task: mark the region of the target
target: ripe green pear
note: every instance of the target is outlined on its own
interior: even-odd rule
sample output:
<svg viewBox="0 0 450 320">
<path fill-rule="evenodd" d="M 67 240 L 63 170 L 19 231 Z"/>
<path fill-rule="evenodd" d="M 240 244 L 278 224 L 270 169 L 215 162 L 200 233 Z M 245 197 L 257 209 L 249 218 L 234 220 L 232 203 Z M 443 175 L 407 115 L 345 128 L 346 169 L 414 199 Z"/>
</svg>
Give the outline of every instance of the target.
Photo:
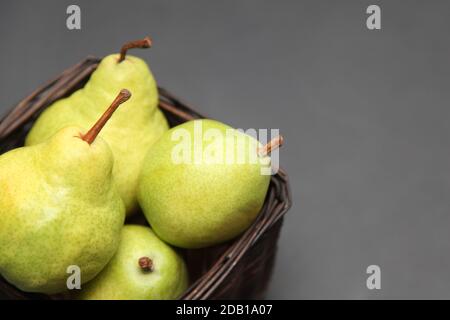
<svg viewBox="0 0 450 320">
<path fill-rule="evenodd" d="M 122 91 L 102 118 L 87 132 L 77 127 L 68 127 L 59 131 L 46 142 L 32 146 L 15 149 L 0 156 L 0 274 L 8 281 L 23 291 L 53 294 L 67 290 L 68 267 L 74 265 L 80 267 L 82 283 L 91 280 L 102 270 L 112 257 L 117 249 L 120 241 L 120 233 L 125 217 L 125 207 L 114 184 L 112 172 L 114 162 L 112 153 L 106 142 L 100 138 L 95 139 L 101 128 L 114 111 L 130 94 L 126 91 Z"/>
<path fill-rule="evenodd" d="M 164 134 L 150 150 L 145 160 L 139 181 L 138 199 L 145 216 L 155 232 L 161 239 L 175 246 L 186 248 L 197 248 L 211 246 L 232 239 L 244 231 L 255 219 L 263 205 L 270 181 L 270 175 L 262 174 L 262 169 L 270 165 L 270 157 L 258 155 L 258 151 L 262 146 L 257 140 L 250 136 L 219 122 L 207 119 L 190 121 L 173 128 Z"/>
<path fill-rule="evenodd" d="M 99 300 L 150 300 L 177 299 L 188 287 L 188 273 L 183 259 L 169 246 L 162 241 L 147 227 L 136 225 L 125 225 L 122 230 L 122 236 L 118 251 L 104 270 L 93 280 L 83 286 L 81 292 L 76 297 L 80 299 Z"/>
<path fill-rule="evenodd" d="M 138 177 L 145 155 L 151 146 L 168 128 L 167 121 L 158 107 L 158 92 L 155 80 L 147 65 L 142 59 L 125 54 L 128 48 L 150 46 L 148 38 L 143 41 L 133 42 L 124 46 L 120 55 L 114 54 L 105 57 L 84 87 L 75 92 L 71 96 L 57 101 L 46 109 L 37 120 L 26 139 L 26 145 L 31 146 L 46 140 L 61 128 L 72 125 L 86 128 L 102 114 L 104 106 L 112 100 L 120 89 L 125 88 L 129 89 L 133 94 L 130 100 L 121 108 L 117 111 L 113 119 L 105 126 L 100 135 L 110 145 L 115 161 L 113 171 L 113 176 L 126 208 L 128 214 L 133 213 L 137 207 L 136 193 Z"/>
</svg>

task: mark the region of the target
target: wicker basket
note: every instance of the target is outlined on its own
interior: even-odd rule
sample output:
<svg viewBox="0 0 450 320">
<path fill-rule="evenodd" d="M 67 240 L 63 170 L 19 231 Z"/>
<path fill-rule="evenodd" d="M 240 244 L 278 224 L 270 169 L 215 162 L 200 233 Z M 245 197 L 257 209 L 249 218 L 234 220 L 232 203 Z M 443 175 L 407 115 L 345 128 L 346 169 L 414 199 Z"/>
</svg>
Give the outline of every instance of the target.
<svg viewBox="0 0 450 320">
<path fill-rule="evenodd" d="M 286 174 L 281 169 L 278 174 L 272 177 L 269 189 L 264 206 L 257 219 L 245 233 L 228 243 L 210 248 L 191 250 L 182 250 L 188 266 L 192 283 L 181 299 L 191 300 L 204 299 L 254 299 L 263 298 L 270 278 L 274 263 L 277 241 L 282 224 L 283 216 L 291 205 L 291 198 Z M 23 145 L 24 139 L 40 112 L 56 100 L 67 96 L 84 85 L 98 65 L 100 59 L 90 57 L 66 70 L 57 77 L 35 91 L 15 106 L 0 122 L 0 154 L 12 149 Z M 176 125 L 191 119 L 203 117 L 166 90 L 160 88 L 160 106 L 172 127 Z M 33 294 L 22 292 L 0 278 L 0 292 L 5 296 L 16 299 L 42 299 L 55 298 L 39 294 Z"/>
</svg>

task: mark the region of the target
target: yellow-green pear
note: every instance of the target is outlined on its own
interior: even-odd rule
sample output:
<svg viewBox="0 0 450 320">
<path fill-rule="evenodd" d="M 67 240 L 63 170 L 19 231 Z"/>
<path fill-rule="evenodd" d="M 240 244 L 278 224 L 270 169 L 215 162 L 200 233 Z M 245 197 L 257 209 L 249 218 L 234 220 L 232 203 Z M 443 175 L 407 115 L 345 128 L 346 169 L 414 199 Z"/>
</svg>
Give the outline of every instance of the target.
<svg viewBox="0 0 450 320">
<path fill-rule="evenodd" d="M 158 300 L 177 299 L 188 287 L 188 273 L 184 262 L 180 255 L 156 236 L 150 228 L 137 225 L 125 225 L 122 230 L 122 235 L 119 249 L 108 265 L 95 279 L 84 285 L 77 295 L 77 299 L 102 300 Z"/>
<path fill-rule="evenodd" d="M 150 150 L 145 160 L 139 181 L 138 200 L 148 221 L 157 235 L 163 240 L 175 246 L 186 248 L 197 248 L 211 246 L 232 239 L 244 231 L 255 219 L 263 205 L 271 177 L 267 172 L 270 167 L 269 149 L 279 146 L 281 142 L 281 136 L 264 147 L 253 137 L 219 122 L 211 120 L 193 120 L 180 125 L 166 132 Z"/>
<path fill-rule="evenodd" d="M 133 93 L 131 99 L 122 107 L 101 132 L 100 136 L 106 140 L 111 147 L 115 160 L 113 171 L 113 176 L 125 205 L 128 214 L 134 212 L 137 207 L 136 192 L 138 177 L 144 157 L 151 146 L 168 128 L 167 121 L 158 107 L 158 92 L 155 80 L 147 65 L 142 59 L 125 54 L 129 48 L 149 47 L 151 43 L 149 37 L 143 40 L 130 42 L 122 47 L 121 53 L 109 55 L 103 59 L 84 87 L 75 92 L 71 96 L 57 101 L 47 108 L 37 120 L 26 139 L 26 145 L 30 146 L 44 141 L 60 129 L 70 125 L 86 127 L 101 115 L 103 106 L 112 100 L 121 88 L 126 88 Z"/>
<path fill-rule="evenodd" d="M 68 272 L 79 272 L 81 284 L 90 280 L 103 269 L 117 250 L 120 240 L 120 234 L 125 218 L 125 207 L 112 179 L 113 155 L 107 143 L 97 135 L 119 105 L 127 100 L 131 94 L 126 90 L 122 90 L 110 107 L 87 133 L 79 127 L 65 127 L 45 142 L 32 146 L 15 149 L 0 156 L 0 274 L 8 281 L 23 291 L 52 294 L 62 292 L 67 289 Z"/>
</svg>

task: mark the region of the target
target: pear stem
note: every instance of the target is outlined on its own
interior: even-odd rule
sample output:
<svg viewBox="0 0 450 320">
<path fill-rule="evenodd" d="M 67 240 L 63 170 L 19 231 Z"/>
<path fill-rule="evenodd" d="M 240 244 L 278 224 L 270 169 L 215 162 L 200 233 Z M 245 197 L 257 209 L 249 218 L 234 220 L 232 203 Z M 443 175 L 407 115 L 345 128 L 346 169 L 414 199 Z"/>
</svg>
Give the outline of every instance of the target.
<svg viewBox="0 0 450 320">
<path fill-rule="evenodd" d="M 92 144 L 102 129 L 110 118 L 120 105 L 127 101 L 131 97 L 131 93 L 126 89 L 122 89 L 110 106 L 104 113 L 100 118 L 94 125 L 86 134 L 80 137 L 89 144 Z"/>
<path fill-rule="evenodd" d="M 148 257 L 141 257 L 138 261 L 139 266 L 140 266 L 143 271 L 152 272 L 153 270 L 153 261 Z"/>
<path fill-rule="evenodd" d="M 280 135 L 271 140 L 271 141 L 262 147 L 260 148 L 258 148 L 258 155 L 261 156 L 267 156 L 274 150 L 282 146 L 284 142 L 284 140 L 282 136 Z"/>
<path fill-rule="evenodd" d="M 129 49 L 138 48 L 148 48 L 152 45 L 152 41 L 149 37 L 145 37 L 144 39 L 132 41 L 127 43 L 123 45 L 120 52 L 120 56 L 118 61 L 119 63 L 125 60 L 126 54 Z"/>
</svg>

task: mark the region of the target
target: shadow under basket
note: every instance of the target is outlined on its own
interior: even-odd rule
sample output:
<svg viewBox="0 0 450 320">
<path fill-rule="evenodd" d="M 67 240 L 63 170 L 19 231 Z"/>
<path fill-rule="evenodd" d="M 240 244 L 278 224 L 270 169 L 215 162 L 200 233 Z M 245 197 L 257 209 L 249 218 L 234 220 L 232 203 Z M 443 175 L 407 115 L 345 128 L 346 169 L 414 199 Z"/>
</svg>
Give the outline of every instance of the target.
<svg viewBox="0 0 450 320">
<path fill-rule="evenodd" d="M 287 177 L 284 171 L 280 169 L 277 175 L 272 176 L 270 185 L 263 208 L 250 228 L 238 237 L 224 244 L 214 247 L 192 250 L 181 250 L 189 269 L 191 283 L 189 289 L 179 298 L 187 300 L 212 299 L 262 299 L 269 283 L 275 259 L 277 242 L 282 224 L 283 216 L 291 205 L 291 196 Z M 84 86 L 92 72 L 97 68 L 100 60 L 93 57 L 89 57 L 81 62 L 69 68 L 18 103 L 0 122 L 0 154 L 23 145 L 26 135 L 41 112 L 56 100 L 68 96 L 76 90 Z M 186 104 L 164 89 L 159 88 L 160 100 L 159 107 L 164 113 L 172 127 L 189 120 L 203 117 Z M 59 297 L 23 292 L 8 283 L 0 277 L 0 296 L 15 299 L 50 299 Z M 129 222 L 145 224 L 141 215 Z"/>
</svg>

